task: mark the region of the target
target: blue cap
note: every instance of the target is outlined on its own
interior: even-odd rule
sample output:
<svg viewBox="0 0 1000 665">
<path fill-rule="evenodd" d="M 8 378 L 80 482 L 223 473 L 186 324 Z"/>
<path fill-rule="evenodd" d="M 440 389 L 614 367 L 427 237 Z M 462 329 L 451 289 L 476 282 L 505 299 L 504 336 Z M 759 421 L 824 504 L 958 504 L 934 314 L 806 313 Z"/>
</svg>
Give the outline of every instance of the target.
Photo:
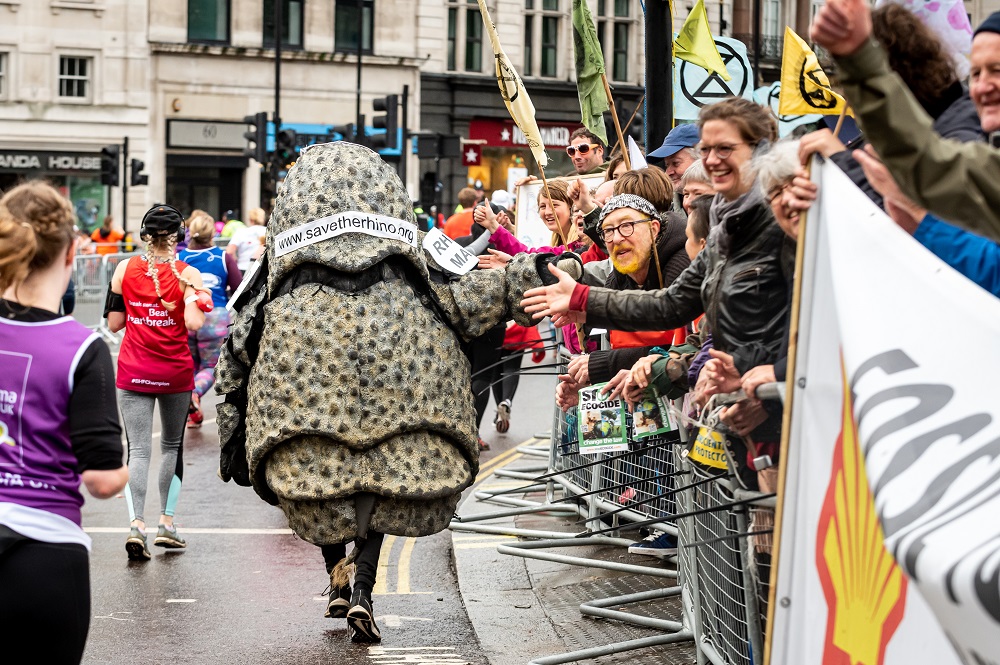
<svg viewBox="0 0 1000 665">
<path fill-rule="evenodd" d="M 670 131 L 664 140 L 660 148 L 648 153 L 647 157 L 662 159 L 671 157 L 682 149 L 696 146 L 700 142 L 699 129 L 695 123 L 679 125 Z"/>
</svg>

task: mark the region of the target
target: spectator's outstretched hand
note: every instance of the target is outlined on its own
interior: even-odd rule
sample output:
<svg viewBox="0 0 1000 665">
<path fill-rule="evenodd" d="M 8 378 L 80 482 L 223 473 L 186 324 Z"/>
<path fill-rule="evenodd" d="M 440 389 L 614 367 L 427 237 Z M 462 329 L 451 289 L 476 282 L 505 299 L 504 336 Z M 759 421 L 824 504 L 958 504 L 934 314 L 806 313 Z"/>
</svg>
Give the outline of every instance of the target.
<svg viewBox="0 0 1000 665">
<path fill-rule="evenodd" d="M 524 177 L 517 180 L 514 184 L 515 189 L 521 186 L 537 180 L 539 179 L 534 175 L 529 175 Z"/>
<path fill-rule="evenodd" d="M 851 153 L 861 165 L 866 177 L 874 189 L 885 199 L 886 211 L 895 222 L 908 233 L 912 234 L 928 212 L 916 204 L 901 191 L 888 169 L 880 159 L 876 151 L 871 145 L 867 145 L 864 150 L 856 150 Z"/>
<path fill-rule="evenodd" d="M 784 205 L 790 210 L 799 211 L 806 211 L 813 205 L 817 197 L 818 189 L 817 184 L 812 181 L 804 169 L 801 169 L 786 189 L 783 200 Z"/>
<path fill-rule="evenodd" d="M 635 363 L 631 369 L 632 381 L 636 387 L 643 390 L 649 386 L 652 373 L 652 364 L 664 356 L 657 354 L 653 354 L 642 358 Z"/>
<path fill-rule="evenodd" d="M 630 370 L 622 369 L 615 376 L 611 378 L 601 390 L 601 393 L 611 399 L 616 399 L 622 396 L 623 392 L 626 388 L 631 376 Z"/>
<path fill-rule="evenodd" d="M 479 256 L 479 269 L 492 269 L 503 268 L 506 264 L 512 260 L 513 256 L 498 250 L 492 249 L 488 249 L 488 254 Z"/>
<path fill-rule="evenodd" d="M 767 419 L 768 415 L 761 401 L 754 399 L 747 399 L 739 402 L 729 407 L 724 408 L 720 414 L 721 420 L 740 436 L 747 436 Z"/>
<path fill-rule="evenodd" d="M 810 38 L 816 44 L 822 47 L 835 56 L 847 56 L 857 51 L 872 34 L 872 25 L 871 10 L 867 0 L 828 0 L 815 16 L 810 29 Z"/>
<path fill-rule="evenodd" d="M 488 204 L 476 206 L 473 212 L 473 218 L 476 223 L 492 233 L 498 228 L 499 224 L 497 217 L 494 213 L 491 206 Z"/>
<path fill-rule="evenodd" d="M 589 370 L 589 355 L 585 353 L 583 354 L 574 356 L 570 361 L 568 365 L 567 373 L 572 377 L 573 381 L 583 386 L 590 385 Z"/>
<path fill-rule="evenodd" d="M 592 211 L 595 206 L 592 199 L 589 188 L 580 178 L 576 178 L 575 180 L 569 183 L 567 193 L 569 197 L 573 202 L 576 208 L 585 213 Z"/>
<path fill-rule="evenodd" d="M 553 317 L 553 322 L 557 325 L 565 325 L 565 323 L 557 323 L 556 315 L 568 315 L 570 311 L 570 302 L 577 283 L 569 274 L 549 264 L 548 269 L 559 281 L 555 284 L 528 290 L 520 304 L 526 313 L 532 314 L 534 319 L 540 319 L 549 316 Z M 564 316 L 560 320 L 569 323 L 582 323 L 585 319 L 585 313 L 573 313 L 573 316 Z"/>
<path fill-rule="evenodd" d="M 702 370 L 702 374 L 706 379 L 705 394 L 709 396 L 716 394 L 734 392 L 740 389 L 740 375 L 735 366 L 731 355 L 712 348 L 709 353 L 713 359 L 706 362 Z"/>
<path fill-rule="evenodd" d="M 806 165 L 813 154 L 818 153 L 824 157 L 828 158 L 832 155 L 846 150 L 846 146 L 835 136 L 829 128 L 824 128 L 807 134 L 801 138 L 799 148 L 799 156 L 802 164 Z"/>
<path fill-rule="evenodd" d="M 755 391 L 762 384 L 776 382 L 774 370 L 774 365 L 762 365 L 750 369 L 742 378 L 742 388 L 748 397 L 756 399 Z"/>
<path fill-rule="evenodd" d="M 578 392 L 582 386 L 574 382 L 571 376 L 567 374 L 558 376 L 559 382 L 557 385 L 555 394 L 556 400 L 556 405 L 565 412 L 578 404 Z"/>
</svg>

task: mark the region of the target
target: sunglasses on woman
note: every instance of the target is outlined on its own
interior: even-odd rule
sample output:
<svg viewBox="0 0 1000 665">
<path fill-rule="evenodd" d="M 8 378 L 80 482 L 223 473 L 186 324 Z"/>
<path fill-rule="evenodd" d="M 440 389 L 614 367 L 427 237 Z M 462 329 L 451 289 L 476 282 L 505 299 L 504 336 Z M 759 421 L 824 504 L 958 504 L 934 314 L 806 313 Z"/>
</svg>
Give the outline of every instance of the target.
<svg viewBox="0 0 1000 665">
<path fill-rule="evenodd" d="M 600 144 L 588 143 L 584 144 L 574 145 L 567 146 L 566 151 L 570 157 L 574 157 L 577 151 L 582 155 L 587 155 L 591 150 L 600 146 Z"/>
</svg>

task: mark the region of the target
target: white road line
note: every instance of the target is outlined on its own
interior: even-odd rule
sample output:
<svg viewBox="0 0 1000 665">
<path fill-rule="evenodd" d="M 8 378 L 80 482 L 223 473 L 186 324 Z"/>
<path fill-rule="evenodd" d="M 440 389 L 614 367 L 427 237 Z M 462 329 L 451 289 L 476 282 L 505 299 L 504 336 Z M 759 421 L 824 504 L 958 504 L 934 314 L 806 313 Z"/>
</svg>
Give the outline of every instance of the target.
<svg viewBox="0 0 1000 665">
<path fill-rule="evenodd" d="M 196 599 L 166 599 L 165 603 L 192 603 L 197 602 Z"/>
<path fill-rule="evenodd" d="M 287 528 L 281 529 L 275 528 L 271 529 L 263 528 L 256 529 L 252 528 L 192 528 L 180 527 L 181 531 L 186 534 L 211 534 L 234 535 L 289 535 L 294 534 L 292 530 Z M 85 527 L 84 531 L 88 533 L 99 534 L 126 534 L 130 532 L 130 527 Z"/>
</svg>

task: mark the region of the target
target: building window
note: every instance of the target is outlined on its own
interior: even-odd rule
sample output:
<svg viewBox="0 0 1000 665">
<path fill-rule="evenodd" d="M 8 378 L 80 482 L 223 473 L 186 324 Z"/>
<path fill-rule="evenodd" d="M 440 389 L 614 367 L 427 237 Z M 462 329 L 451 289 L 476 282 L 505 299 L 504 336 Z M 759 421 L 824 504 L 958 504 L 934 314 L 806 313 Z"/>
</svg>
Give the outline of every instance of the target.
<svg viewBox="0 0 1000 665">
<path fill-rule="evenodd" d="M 229 27 L 230 0 L 188 0 L 188 41 L 203 43 L 226 43 L 230 42 Z"/>
<path fill-rule="evenodd" d="M 448 11 L 448 38 L 447 71 L 463 71 L 471 73 L 483 73 L 483 41 L 484 31 L 483 20 L 476 0 L 449 0 Z M 496 10 L 487 3 L 487 7 L 493 14 Z"/>
<path fill-rule="evenodd" d="M 531 76 L 533 72 L 532 66 L 533 60 L 533 45 L 534 39 L 533 35 L 534 19 L 533 15 L 527 14 L 525 17 L 524 40 L 524 59 L 523 74 L 526 76 Z M 526 6 L 529 10 L 532 4 L 531 0 L 526 0 Z"/>
<path fill-rule="evenodd" d="M 304 0 L 280 0 L 282 4 L 282 29 L 281 36 L 282 48 L 299 49 L 303 48 L 303 24 Z M 263 0 L 263 46 L 274 48 L 275 43 L 274 34 L 274 22 L 275 0 Z"/>
<path fill-rule="evenodd" d="M 540 77 L 555 77 L 559 75 L 559 37 L 562 26 L 560 8 L 560 0 L 525 0 L 525 75 L 530 75 L 536 72 Z"/>
<path fill-rule="evenodd" d="M 448 13 L 448 41 L 447 64 L 447 68 L 450 72 L 456 69 L 457 29 L 457 14 L 458 10 L 455 8 L 449 8 Z"/>
<path fill-rule="evenodd" d="M 612 81 L 629 81 L 629 49 L 636 22 L 634 15 L 639 14 L 633 11 L 633 0 L 599 0 L 595 18 L 598 37 L 605 59 L 607 74 Z"/>
<path fill-rule="evenodd" d="M 763 7 L 763 21 L 762 32 L 764 36 L 781 38 L 783 34 L 781 16 L 781 4 L 780 0 L 764 0 Z"/>
<path fill-rule="evenodd" d="M 6 99 L 7 93 L 8 67 L 8 59 L 6 53 L 0 53 L 0 100 Z"/>
<path fill-rule="evenodd" d="M 90 83 L 92 72 L 92 57 L 61 56 L 59 63 L 59 97 L 69 99 L 88 100 L 90 96 Z"/>
<path fill-rule="evenodd" d="M 342 52 L 358 52 L 358 31 L 359 11 L 361 12 L 362 36 L 362 52 L 369 54 L 373 53 L 372 39 L 374 27 L 374 0 L 336 0 L 335 15 L 335 51 Z"/>
</svg>

